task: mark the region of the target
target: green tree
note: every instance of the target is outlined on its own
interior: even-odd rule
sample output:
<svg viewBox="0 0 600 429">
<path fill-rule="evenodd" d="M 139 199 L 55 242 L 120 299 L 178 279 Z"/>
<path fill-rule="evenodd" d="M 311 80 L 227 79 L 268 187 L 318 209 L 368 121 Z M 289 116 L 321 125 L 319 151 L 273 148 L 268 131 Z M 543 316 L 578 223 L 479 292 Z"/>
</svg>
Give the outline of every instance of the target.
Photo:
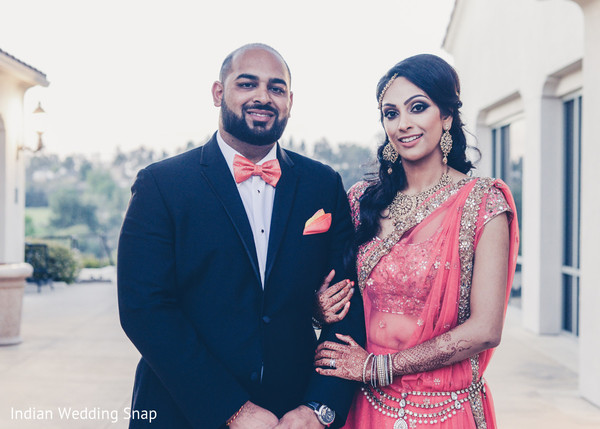
<svg viewBox="0 0 600 429">
<path fill-rule="evenodd" d="M 335 163 L 336 159 L 332 148 L 328 141 L 324 138 L 314 144 L 313 154 L 314 158 L 319 160 L 332 166 Z"/>
<path fill-rule="evenodd" d="M 98 229 L 99 224 L 96 213 L 96 205 L 89 203 L 84 203 L 80 197 L 77 190 L 72 188 L 63 188 L 54 193 L 50 199 L 50 205 L 52 213 L 50 220 L 50 226 L 57 229 L 67 228 L 76 225 L 86 225 L 92 233 Z"/>
<path fill-rule="evenodd" d="M 34 223 L 32 217 L 26 214 L 25 219 L 25 236 L 28 237 L 34 236 L 36 232 Z"/>
<path fill-rule="evenodd" d="M 93 164 L 89 161 L 86 158 L 81 164 L 79 168 L 79 179 L 82 180 L 86 180 L 87 176 L 87 175 L 93 168 Z"/>
<path fill-rule="evenodd" d="M 343 180 L 344 186 L 348 189 L 357 182 L 363 179 L 367 172 L 376 170 L 375 162 L 375 154 L 369 148 L 353 143 L 345 143 L 339 145 L 337 156 L 337 162 L 334 167 L 340 174 Z"/>
</svg>

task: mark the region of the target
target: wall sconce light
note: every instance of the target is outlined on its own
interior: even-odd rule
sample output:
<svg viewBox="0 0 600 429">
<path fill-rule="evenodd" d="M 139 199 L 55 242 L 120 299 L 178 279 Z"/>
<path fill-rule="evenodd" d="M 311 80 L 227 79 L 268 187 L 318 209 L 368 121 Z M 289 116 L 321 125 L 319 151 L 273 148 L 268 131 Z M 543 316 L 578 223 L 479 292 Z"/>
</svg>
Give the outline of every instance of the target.
<svg viewBox="0 0 600 429">
<path fill-rule="evenodd" d="M 41 106 L 41 102 L 38 102 L 38 106 L 33 112 L 32 116 L 32 120 L 33 130 L 38 134 L 37 146 L 34 148 L 24 145 L 19 145 L 17 148 L 17 160 L 19 157 L 19 153 L 22 151 L 29 151 L 34 153 L 38 152 L 43 149 L 44 145 L 42 137 L 46 129 L 46 113 Z"/>
</svg>

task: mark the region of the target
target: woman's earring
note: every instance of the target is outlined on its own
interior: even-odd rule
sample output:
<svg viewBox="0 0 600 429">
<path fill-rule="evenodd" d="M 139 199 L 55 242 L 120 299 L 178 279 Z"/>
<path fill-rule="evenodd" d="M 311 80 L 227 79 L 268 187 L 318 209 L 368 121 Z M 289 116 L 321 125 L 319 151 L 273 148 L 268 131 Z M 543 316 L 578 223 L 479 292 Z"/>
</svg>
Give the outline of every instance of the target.
<svg viewBox="0 0 600 429">
<path fill-rule="evenodd" d="M 398 154 L 392 144 L 388 142 L 384 148 L 382 154 L 382 159 L 392 164 L 396 162 L 398 158 Z M 390 165 L 387 170 L 387 174 L 391 175 L 393 170 L 392 169 L 391 165 Z"/>
<path fill-rule="evenodd" d="M 452 137 L 449 131 L 449 127 L 443 131 L 444 132 L 441 137 L 440 145 L 443 155 L 443 164 L 446 165 L 448 161 L 447 157 L 450 152 L 452 148 L 452 144 L 453 142 Z"/>
</svg>

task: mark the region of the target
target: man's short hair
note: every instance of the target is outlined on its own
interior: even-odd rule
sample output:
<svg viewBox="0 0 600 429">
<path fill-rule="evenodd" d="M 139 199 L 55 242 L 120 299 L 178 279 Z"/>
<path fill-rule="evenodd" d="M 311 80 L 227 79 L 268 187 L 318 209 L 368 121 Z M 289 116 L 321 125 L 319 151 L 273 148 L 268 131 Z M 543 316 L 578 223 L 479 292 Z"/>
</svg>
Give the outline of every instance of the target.
<svg viewBox="0 0 600 429">
<path fill-rule="evenodd" d="M 219 77 L 220 81 L 223 83 L 231 71 L 231 66 L 233 59 L 236 55 L 241 53 L 247 50 L 254 49 L 262 49 L 272 53 L 280 59 L 284 64 L 287 70 L 291 85 L 291 73 L 288 64 L 279 52 L 270 46 L 262 43 L 252 43 L 241 46 L 229 54 L 224 60 L 221 67 Z"/>
</svg>

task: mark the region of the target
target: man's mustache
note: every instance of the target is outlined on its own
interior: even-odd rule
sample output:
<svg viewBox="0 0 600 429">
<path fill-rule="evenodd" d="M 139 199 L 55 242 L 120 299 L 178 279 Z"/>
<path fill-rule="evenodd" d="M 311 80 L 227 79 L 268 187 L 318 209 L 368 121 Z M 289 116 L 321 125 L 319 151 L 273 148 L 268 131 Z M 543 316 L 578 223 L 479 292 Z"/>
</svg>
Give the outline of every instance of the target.
<svg viewBox="0 0 600 429">
<path fill-rule="evenodd" d="M 250 109 L 255 109 L 268 111 L 274 113 L 277 117 L 278 115 L 278 110 L 273 107 L 269 105 L 251 104 L 253 105 L 247 105 L 243 107 L 243 111 L 246 112 Z"/>
</svg>

